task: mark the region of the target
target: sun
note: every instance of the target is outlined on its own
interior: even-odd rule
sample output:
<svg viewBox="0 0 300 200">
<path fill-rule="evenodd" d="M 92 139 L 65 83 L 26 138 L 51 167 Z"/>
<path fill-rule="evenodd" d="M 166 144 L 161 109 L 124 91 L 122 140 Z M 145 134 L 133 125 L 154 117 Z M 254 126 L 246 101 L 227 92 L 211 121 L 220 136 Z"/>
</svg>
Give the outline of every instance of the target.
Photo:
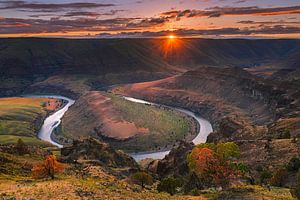
<svg viewBox="0 0 300 200">
<path fill-rule="evenodd" d="M 174 35 L 170 35 L 169 34 L 168 39 L 175 39 L 177 37 Z"/>
</svg>

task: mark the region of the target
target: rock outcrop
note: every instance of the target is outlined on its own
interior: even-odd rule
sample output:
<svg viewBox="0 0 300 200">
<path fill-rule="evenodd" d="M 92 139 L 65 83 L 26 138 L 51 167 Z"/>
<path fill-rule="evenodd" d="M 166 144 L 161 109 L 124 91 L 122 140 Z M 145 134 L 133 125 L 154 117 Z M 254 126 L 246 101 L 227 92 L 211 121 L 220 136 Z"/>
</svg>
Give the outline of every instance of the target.
<svg viewBox="0 0 300 200">
<path fill-rule="evenodd" d="M 169 154 L 163 159 L 157 162 L 152 162 L 158 166 L 155 168 L 150 165 L 151 166 L 147 168 L 152 168 L 156 169 L 156 173 L 158 174 L 160 178 L 171 176 L 185 176 L 189 173 L 187 161 L 187 156 L 190 152 L 194 146 L 194 144 L 181 141 L 178 145 L 177 147 L 173 148 Z"/>
<path fill-rule="evenodd" d="M 70 163 L 81 161 L 86 161 L 106 167 L 111 167 L 118 168 L 120 167 L 137 169 L 138 165 L 133 158 L 129 156 L 121 151 L 116 151 L 108 144 L 95 139 L 90 138 L 80 141 L 74 141 L 72 146 L 65 147 L 61 149 L 62 160 L 66 162 L 72 162 Z"/>
</svg>

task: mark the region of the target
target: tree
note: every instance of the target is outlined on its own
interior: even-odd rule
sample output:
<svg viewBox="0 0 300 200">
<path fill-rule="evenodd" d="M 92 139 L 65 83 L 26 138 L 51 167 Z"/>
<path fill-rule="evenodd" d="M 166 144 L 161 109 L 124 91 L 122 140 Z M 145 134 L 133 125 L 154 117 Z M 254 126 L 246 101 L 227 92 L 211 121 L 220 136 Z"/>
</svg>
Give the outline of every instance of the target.
<svg viewBox="0 0 300 200">
<path fill-rule="evenodd" d="M 64 171 L 64 166 L 60 163 L 59 163 L 54 155 L 49 155 L 43 162 L 38 164 L 33 167 L 32 171 L 35 178 L 40 178 L 51 177 L 51 179 L 54 179 L 56 173 L 59 173 Z"/>
<path fill-rule="evenodd" d="M 240 155 L 238 146 L 234 143 L 231 142 L 227 143 L 220 143 L 216 145 L 214 144 L 203 144 L 196 146 L 188 156 L 188 162 L 190 173 L 195 172 L 200 178 L 206 182 L 212 181 L 215 185 L 219 185 L 225 188 L 229 185 L 229 180 L 236 177 L 240 175 L 239 168 L 232 160 L 232 159 L 236 158 Z"/>
<path fill-rule="evenodd" d="M 169 177 L 164 179 L 158 184 L 157 189 L 160 192 L 166 192 L 172 195 L 173 195 L 177 192 L 176 191 L 177 188 L 182 186 L 182 184 L 180 180 L 172 177 Z"/>
<path fill-rule="evenodd" d="M 153 180 L 152 176 L 145 172 L 138 172 L 134 174 L 133 174 L 131 178 L 132 182 L 139 185 L 143 188 L 146 186 L 144 185 L 151 185 L 153 184 Z"/>
<path fill-rule="evenodd" d="M 216 153 L 219 157 L 223 159 L 238 158 L 240 155 L 240 151 L 238 145 L 233 142 L 228 142 L 226 143 L 218 143 L 216 146 Z"/>
<path fill-rule="evenodd" d="M 205 147 L 203 148 L 194 148 L 188 158 L 189 167 L 191 171 L 194 171 L 198 174 L 204 174 L 205 172 L 205 170 L 209 170 L 208 166 L 216 161 L 215 159 L 213 150 Z"/>
<path fill-rule="evenodd" d="M 15 148 L 16 150 L 19 155 L 23 155 L 27 153 L 28 153 L 28 149 L 27 147 L 21 138 L 19 138 L 15 146 Z"/>
</svg>

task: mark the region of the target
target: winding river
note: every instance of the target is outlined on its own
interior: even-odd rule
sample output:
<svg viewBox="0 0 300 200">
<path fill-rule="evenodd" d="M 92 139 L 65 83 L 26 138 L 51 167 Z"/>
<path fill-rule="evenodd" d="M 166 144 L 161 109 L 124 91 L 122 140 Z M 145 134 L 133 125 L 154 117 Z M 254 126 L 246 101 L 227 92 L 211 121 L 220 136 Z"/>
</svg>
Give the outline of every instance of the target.
<svg viewBox="0 0 300 200">
<path fill-rule="evenodd" d="M 52 140 L 51 135 L 54 129 L 59 126 L 60 123 L 63 116 L 70 106 L 74 104 L 76 102 L 75 101 L 69 98 L 61 96 L 53 95 L 31 95 L 26 97 L 43 98 L 54 98 L 63 100 L 67 102 L 63 107 L 54 113 L 48 116 L 45 120 L 38 134 L 38 136 L 41 140 L 49 142 L 54 145 L 60 148 L 64 147 L 62 146 L 64 145 L 59 144 Z"/>
<path fill-rule="evenodd" d="M 71 106 L 76 102 L 69 98 L 61 96 L 53 95 L 32 95 L 27 97 L 44 98 L 55 98 L 65 100 L 67 103 L 60 109 L 46 118 L 37 136 L 42 140 L 49 142 L 57 147 L 62 148 L 63 146 L 59 144 L 52 140 L 51 135 L 54 129 L 60 125 L 62 117 L 69 108 Z M 174 109 L 186 114 L 192 117 L 199 123 L 200 127 L 198 135 L 193 139 L 193 144 L 198 144 L 206 142 L 207 136 L 213 131 L 212 126 L 210 122 L 198 116 L 194 113 L 190 111 L 181 108 L 177 108 L 166 106 L 167 107 Z M 137 161 L 139 161 L 146 158 L 161 159 L 165 157 L 170 151 L 159 151 L 161 152 L 143 153 L 129 154 Z M 132 102 L 150 105 L 161 105 L 138 99 L 130 97 L 122 97 L 125 99 Z"/>
<path fill-rule="evenodd" d="M 171 108 L 183 113 L 192 117 L 199 123 L 200 127 L 198 135 L 194 138 L 192 142 L 195 144 L 205 143 L 207 139 L 207 136 L 213 131 L 211 123 L 205 119 L 204 119 L 192 112 L 181 108 L 176 108 L 168 106 L 165 106 Z M 171 151 L 161 151 L 159 152 L 147 153 L 143 153 L 129 154 L 137 161 L 139 161 L 146 158 L 161 159 L 165 157 Z M 150 105 L 160 105 L 146 101 L 130 97 L 122 97 L 125 99 L 132 102 Z"/>
</svg>

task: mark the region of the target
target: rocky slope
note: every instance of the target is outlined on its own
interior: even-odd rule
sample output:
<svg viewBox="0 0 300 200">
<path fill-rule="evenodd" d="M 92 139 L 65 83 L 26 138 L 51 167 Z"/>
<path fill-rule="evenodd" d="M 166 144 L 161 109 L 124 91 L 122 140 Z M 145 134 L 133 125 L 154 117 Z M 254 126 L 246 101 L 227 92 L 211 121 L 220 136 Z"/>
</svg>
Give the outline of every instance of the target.
<svg viewBox="0 0 300 200">
<path fill-rule="evenodd" d="M 90 138 L 83 140 L 79 141 L 79 140 L 74 141 L 72 145 L 62 148 L 61 151 L 62 160 L 71 163 L 75 161 L 78 162 L 82 162 L 86 161 L 91 163 L 98 164 L 103 167 L 124 168 L 138 169 L 138 166 L 134 159 L 129 156 L 121 151 L 116 151 L 108 144 L 95 139 Z"/>
</svg>

